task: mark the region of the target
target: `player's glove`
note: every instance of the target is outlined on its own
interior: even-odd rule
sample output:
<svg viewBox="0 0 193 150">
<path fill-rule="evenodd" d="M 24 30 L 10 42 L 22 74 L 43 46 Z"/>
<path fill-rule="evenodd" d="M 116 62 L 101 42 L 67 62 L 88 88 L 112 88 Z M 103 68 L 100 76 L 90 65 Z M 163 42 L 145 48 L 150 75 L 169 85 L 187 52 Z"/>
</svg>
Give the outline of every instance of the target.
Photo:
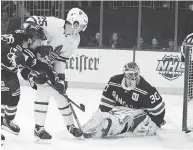
<svg viewBox="0 0 193 150">
<path fill-rule="evenodd" d="M 60 56 L 62 48 L 62 45 L 59 46 L 57 46 L 54 50 L 52 46 L 43 46 L 40 48 L 38 53 L 42 56 L 40 57 L 44 57 L 47 62 L 51 62 L 55 60 Z"/>
<path fill-rule="evenodd" d="M 47 77 L 46 73 L 42 72 L 44 73 L 40 73 L 36 71 L 31 71 L 28 76 L 28 79 L 30 84 L 33 89 L 37 90 L 37 84 L 44 84 L 48 81 L 48 77 Z"/>
<path fill-rule="evenodd" d="M 48 80 L 48 78 L 45 72 L 40 73 L 36 71 L 31 71 L 29 75 L 28 74 L 28 78 L 32 78 L 35 83 L 38 84 L 45 84 Z"/>
<path fill-rule="evenodd" d="M 60 73 L 56 75 L 55 80 L 56 81 L 52 82 L 53 85 L 56 89 L 58 91 L 61 93 L 65 93 L 68 87 L 68 83 L 69 82 L 65 81 L 65 74 Z"/>
</svg>

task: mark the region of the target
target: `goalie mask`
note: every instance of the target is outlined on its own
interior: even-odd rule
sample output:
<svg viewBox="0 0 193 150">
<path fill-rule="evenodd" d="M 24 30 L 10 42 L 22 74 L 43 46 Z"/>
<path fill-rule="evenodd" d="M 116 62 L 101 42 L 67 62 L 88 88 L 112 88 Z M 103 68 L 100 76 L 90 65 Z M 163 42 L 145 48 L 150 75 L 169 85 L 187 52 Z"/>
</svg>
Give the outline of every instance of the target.
<svg viewBox="0 0 193 150">
<path fill-rule="evenodd" d="M 72 27 L 74 30 L 74 34 L 79 33 L 81 31 L 85 31 L 87 27 L 88 21 L 88 17 L 81 9 L 77 8 L 73 8 L 68 12 L 66 20 L 70 23 L 71 23 Z"/>
<path fill-rule="evenodd" d="M 136 88 L 136 87 L 139 82 L 140 78 L 140 72 L 139 68 L 137 64 L 133 62 L 131 62 L 126 64 L 125 63 L 123 70 L 125 81 L 125 85 L 129 88 L 133 89 Z"/>
</svg>

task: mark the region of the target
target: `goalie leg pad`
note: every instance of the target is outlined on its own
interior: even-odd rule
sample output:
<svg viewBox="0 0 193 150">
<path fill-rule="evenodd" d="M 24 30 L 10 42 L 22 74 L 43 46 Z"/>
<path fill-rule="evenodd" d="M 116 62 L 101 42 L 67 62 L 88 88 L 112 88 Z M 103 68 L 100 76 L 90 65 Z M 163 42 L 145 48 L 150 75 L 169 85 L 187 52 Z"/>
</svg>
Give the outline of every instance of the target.
<svg viewBox="0 0 193 150">
<path fill-rule="evenodd" d="M 151 136 L 156 135 L 157 128 L 156 124 L 151 120 L 151 118 L 147 115 L 143 116 L 140 116 L 134 119 L 134 126 L 132 127 L 135 127 L 133 131 L 133 134 L 139 136 Z M 136 126 L 135 124 L 136 121 Z"/>
</svg>

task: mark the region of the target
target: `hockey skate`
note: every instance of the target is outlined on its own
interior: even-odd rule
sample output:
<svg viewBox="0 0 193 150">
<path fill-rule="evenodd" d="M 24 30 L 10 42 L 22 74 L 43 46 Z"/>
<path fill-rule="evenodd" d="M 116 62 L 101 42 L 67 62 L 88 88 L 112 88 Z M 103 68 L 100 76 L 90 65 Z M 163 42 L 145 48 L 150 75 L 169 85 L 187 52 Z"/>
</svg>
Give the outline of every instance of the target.
<svg viewBox="0 0 193 150">
<path fill-rule="evenodd" d="M 43 128 L 45 127 L 41 127 L 39 130 L 35 129 L 34 131 L 35 141 L 37 143 L 43 144 L 47 144 L 51 143 L 52 136 Z"/>
<path fill-rule="evenodd" d="M 83 134 L 82 130 L 78 128 L 77 128 L 73 125 L 67 125 L 67 128 L 68 130 L 73 136 L 78 138 L 82 136 Z"/>
<path fill-rule="evenodd" d="M 20 131 L 20 130 L 19 126 L 15 124 L 11 119 L 11 121 L 4 118 L 3 117 L 2 126 L 1 128 L 13 134 L 18 135 Z"/>
<path fill-rule="evenodd" d="M 3 134 L 1 134 L 1 146 L 4 144 L 5 138 Z"/>
</svg>

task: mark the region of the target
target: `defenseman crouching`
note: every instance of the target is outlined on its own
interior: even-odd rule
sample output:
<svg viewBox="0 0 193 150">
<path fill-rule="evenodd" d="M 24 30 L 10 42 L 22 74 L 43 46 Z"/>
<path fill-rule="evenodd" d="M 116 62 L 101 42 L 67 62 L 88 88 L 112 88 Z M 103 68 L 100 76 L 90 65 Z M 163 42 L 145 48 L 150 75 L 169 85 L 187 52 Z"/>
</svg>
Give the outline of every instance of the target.
<svg viewBox="0 0 193 150">
<path fill-rule="evenodd" d="M 125 133 L 132 133 L 135 135 L 143 135 L 141 136 L 150 135 L 155 135 L 157 128 L 161 127 L 164 123 L 165 109 L 165 104 L 162 100 L 162 98 L 156 89 L 149 84 L 139 73 L 139 66 L 135 63 L 131 62 L 124 65 L 123 74 L 121 74 L 111 77 L 107 85 L 103 91 L 101 102 L 98 110 L 94 114 L 90 120 L 83 126 L 84 138 L 103 138 L 107 137 L 114 136 Z"/>
</svg>

